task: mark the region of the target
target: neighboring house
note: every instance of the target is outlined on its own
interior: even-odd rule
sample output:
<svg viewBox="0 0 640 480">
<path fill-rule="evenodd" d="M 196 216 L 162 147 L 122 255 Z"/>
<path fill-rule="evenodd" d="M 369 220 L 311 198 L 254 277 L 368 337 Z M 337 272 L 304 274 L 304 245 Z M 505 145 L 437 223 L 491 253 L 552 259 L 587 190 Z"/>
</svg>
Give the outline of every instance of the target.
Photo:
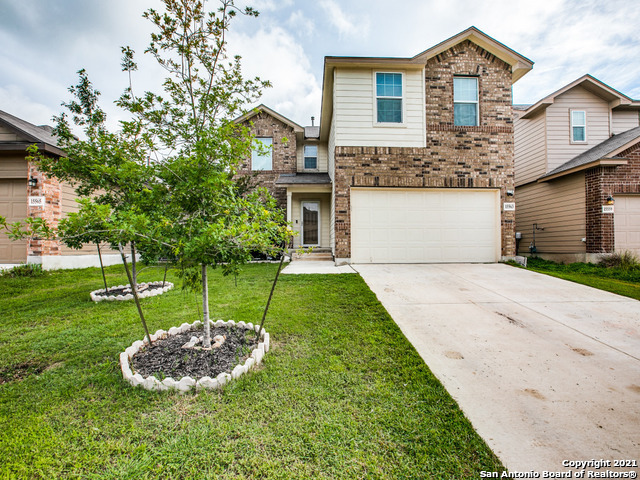
<svg viewBox="0 0 640 480">
<path fill-rule="evenodd" d="M 633 100 L 589 75 L 585 75 L 532 105 L 515 107 L 515 162 L 517 207 L 516 214 L 517 231 L 521 233 L 519 253 L 528 254 L 533 246 L 535 228 L 535 254 L 549 259 L 565 261 L 597 261 L 601 254 L 627 250 L 640 254 L 640 101 Z"/>
<path fill-rule="evenodd" d="M 247 122 L 263 145 L 272 145 L 271 156 L 254 155 L 245 162 L 242 172 L 260 171 L 259 177 L 278 199 L 299 235 L 295 245 L 312 246 L 330 249 L 337 263 L 493 262 L 515 256 L 515 213 L 510 207 L 514 193 L 512 84 L 532 68 L 531 61 L 473 27 L 411 58 L 325 57 L 321 126 L 303 128 L 264 106 L 236 120 Z"/>
<path fill-rule="evenodd" d="M 260 106 L 236 120 L 251 126 L 252 132 L 261 145 L 253 152 L 252 157 L 242 164 L 239 173 L 255 175 L 258 184 L 267 188 L 277 200 L 280 207 L 287 212 L 287 221 L 291 223 L 298 234 L 293 241 L 293 248 L 313 246 L 315 251 L 331 251 L 330 231 L 331 193 L 332 189 L 328 169 L 327 144 L 319 142 L 319 126 L 302 127 L 265 106 Z M 263 149 L 269 149 L 269 153 L 264 154 Z"/>
<path fill-rule="evenodd" d="M 65 214 L 78 210 L 77 196 L 70 185 L 45 176 L 27 158 L 26 148 L 35 143 L 42 152 L 57 158 L 64 155 L 53 136 L 51 126 L 36 126 L 0 110 L 0 214 L 10 222 L 22 221 L 27 217 L 45 218 L 54 227 Z M 42 264 L 44 269 L 67 268 L 79 268 L 99 265 L 96 247 L 90 244 L 79 250 L 73 250 L 54 240 L 45 240 L 37 239 L 12 241 L 3 230 L 0 234 L 0 264 L 31 263 Z M 108 251 L 103 257 L 105 264 L 112 264 L 120 261 L 120 256 Z"/>
</svg>

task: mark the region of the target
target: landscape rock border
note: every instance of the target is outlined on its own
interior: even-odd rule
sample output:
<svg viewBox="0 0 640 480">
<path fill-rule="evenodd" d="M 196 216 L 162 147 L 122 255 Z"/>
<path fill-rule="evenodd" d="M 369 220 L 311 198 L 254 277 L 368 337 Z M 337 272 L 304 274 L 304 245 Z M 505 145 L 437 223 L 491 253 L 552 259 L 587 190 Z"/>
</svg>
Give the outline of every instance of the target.
<svg viewBox="0 0 640 480">
<path fill-rule="evenodd" d="M 145 377 L 138 373 L 134 374 L 131 369 L 130 360 L 143 347 L 149 343 L 141 340 L 133 342 L 133 344 L 120 354 L 120 365 L 124 380 L 134 387 L 139 386 L 148 390 L 157 391 L 163 391 L 174 389 L 184 393 L 195 387 L 197 391 L 204 389 L 211 389 L 220 388 L 232 379 L 236 379 L 261 363 L 264 356 L 269 350 L 270 340 L 269 334 L 263 328 L 259 337 L 262 341 L 258 343 L 258 347 L 252 351 L 251 356 L 242 364 L 236 365 L 230 374 L 226 372 L 221 373 L 215 378 L 206 376 L 197 380 L 189 376 L 183 377 L 178 380 L 168 377 L 161 381 L 152 375 Z M 173 335 L 184 333 L 202 325 L 202 321 L 198 320 L 190 324 L 185 322 L 179 327 L 171 327 L 168 331 L 160 330 L 151 335 L 151 342 Z M 258 332 L 260 326 L 251 323 L 217 320 L 216 322 L 209 320 L 212 327 L 242 328 Z"/>
<path fill-rule="evenodd" d="M 137 294 L 139 298 L 145 298 L 160 295 L 168 291 L 174 287 L 174 284 L 170 282 L 164 282 L 165 286 L 161 288 L 156 288 L 162 284 L 162 281 L 156 281 L 158 282 L 138 283 L 140 287 L 149 285 L 148 286 L 157 287 L 152 290 L 150 289 Z M 106 296 L 99 295 L 107 292 L 105 289 L 101 289 L 90 292 L 91 299 L 95 302 L 106 301 L 126 301 L 131 300 L 134 298 L 133 294 Z M 130 288 L 130 284 L 125 285 L 112 286 L 111 289 L 124 288 Z"/>
</svg>

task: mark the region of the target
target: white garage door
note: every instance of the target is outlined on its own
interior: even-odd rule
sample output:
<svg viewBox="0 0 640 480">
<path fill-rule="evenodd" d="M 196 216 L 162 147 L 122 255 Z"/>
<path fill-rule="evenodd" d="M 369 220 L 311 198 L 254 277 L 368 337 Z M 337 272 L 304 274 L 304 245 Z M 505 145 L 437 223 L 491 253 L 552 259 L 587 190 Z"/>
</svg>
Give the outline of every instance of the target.
<svg viewBox="0 0 640 480">
<path fill-rule="evenodd" d="M 615 233 L 615 247 L 616 251 L 632 250 L 640 256 L 640 195 L 629 195 L 625 196 L 616 194 L 615 199 L 614 227 Z"/>
<path fill-rule="evenodd" d="M 497 190 L 447 189 L 377 189 L 351 189 L 351 258 L 353 263 L 435 263 L 458 262 L 496 262 L 500 255 L 500 226 L 499 195 Z"/>
<path fill-rule="evenodd" d="M 26 179 L 0 179 L 0 215 L 6 218 L 8 222 L 23 221 L 27 215 L 27 180 Z M 0 231 L 0 263 L 17 263 L 26 262 L 27 252 L 27 244 L 26 240 L 12 241 L 9 239 L 4 230 Z"/>
</svg>

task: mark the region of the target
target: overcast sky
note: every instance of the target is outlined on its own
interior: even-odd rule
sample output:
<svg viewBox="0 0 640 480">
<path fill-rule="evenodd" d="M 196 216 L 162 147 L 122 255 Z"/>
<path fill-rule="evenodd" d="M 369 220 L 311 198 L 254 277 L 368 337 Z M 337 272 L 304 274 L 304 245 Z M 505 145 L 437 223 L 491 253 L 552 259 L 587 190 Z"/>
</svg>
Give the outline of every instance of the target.
<svg viewBox="0 0 640 480">
<path fill-rule="evenodd" d="M 261 101 L 301 125 L 310 125 L 310 115 L 319 119 L 324 56 L 378 56 L 411 57 L 472 25 L 535 62 L 533 70 L 513 86 L 514 103 L 532 103 L 588 72 L 631 98 L 640 99 L 640 7 L 632 0 L 397 0 L 393 2 L 377 0 L 257 0 L 251 3 L 262 13 L 258 18 L 240 18 L 231 25 L 230 50 L 243 56 L 245 74 L 271 80 L 273 87 L 265 92 Z M 141 60 L 152 26 L 140 16 L 149 7 L 161 8 L 161 0 L 0 0 L 0 109 L 36 124 L 51 124 L 51 117 L 62 112 L 61 102 L 70 99 L 67 88 L 77 81 L 77 70 L 85 68 L 96 88 L 102 92 L 101 103 L 114 126 L 122 115 L 112 103 L 126 86 L 127 79 L 120 69 L 120 46 L 129 45 L 136 51 L 141 70 L 136 73 L 135 86 L 139 91 L 157 88 L 161 73 L 151 59 Z M 213 7 L 218 0 L 208 0 Z"/>
</svg>

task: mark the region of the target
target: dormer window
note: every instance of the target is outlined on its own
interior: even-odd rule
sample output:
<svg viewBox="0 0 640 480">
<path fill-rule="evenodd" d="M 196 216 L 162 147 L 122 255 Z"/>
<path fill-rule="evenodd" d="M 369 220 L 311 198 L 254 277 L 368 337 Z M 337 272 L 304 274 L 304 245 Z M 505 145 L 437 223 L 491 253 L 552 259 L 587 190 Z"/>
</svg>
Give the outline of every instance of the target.
<svg viewBox="0 0 640 480">
<path fill-rule="evenodd" d="M 578 110 L 570 110 L 571 124 L 571 143 L 586 143 L 586 111 Z"/>
<path fill-rule="evenodd" d="M 318 166 L 318 145 L 304 145 L 304 170 L 317 170 Z"/>
<path fill-rule="evenodd" d="M 454 126 L 475 126 L 479 125 L 478 100 L 478 79 L 475 77 L 453 77 L 454 106 Z"/>
<path fill-rule="evenodd" d="M 376 112 L 376 117 L 377 123 L 388 123 L 403 124 L 403 77 L 402 73 L 375 72 Z"/>
</svg>

